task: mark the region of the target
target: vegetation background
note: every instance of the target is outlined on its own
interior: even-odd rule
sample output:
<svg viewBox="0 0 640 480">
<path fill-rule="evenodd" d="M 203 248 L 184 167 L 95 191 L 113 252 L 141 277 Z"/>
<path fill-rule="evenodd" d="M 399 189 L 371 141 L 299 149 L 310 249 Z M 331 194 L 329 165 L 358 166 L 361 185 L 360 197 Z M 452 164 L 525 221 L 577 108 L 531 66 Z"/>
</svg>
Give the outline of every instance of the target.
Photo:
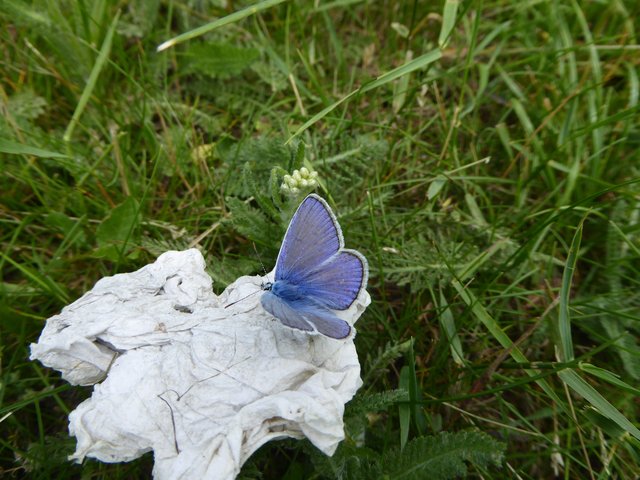
<svg viewBox="0 0 640 480">
<path fill-rule="evenodd" d="M 218 0 L 45 1 L 4 0 L 0 5 L 0 159 L 0 332 L 0 474 L 5 478 L 146 478 L 152 469 L 152 454 L 127 464 L 68 463 L 76 443 L 67 434 L 67 413 L 90 394 L 90 388 L 70 388 L 56 373 L 28 360 L 28 343 L 36 341 L 46 319 L 91 288 L 100 277 L 141 268 L 166 250 L 197 246 L 204 253 L 218 293 L 239 275 L 261 272 L 251 243 L 272 266 L 291 211 L 307 191 L 292 196 L 279 189 L 285 174 L 304 165 L 319 172 L 320 192 L 335 207 L 349 245 L 369 258 L 372 304 L 356 326 L 364 386 L 346 410 L 346 439 L 332 459 L 322 456 L 307 442 L 285 441 L 265 445 L 244 466 L 241 478 L 447 478 L 465 474 L 477 478 L 631 479 L 640 476 L 639 390 L 640 370 L 640 162 L 638 2 L 631 0 L 595 1 L 281 1 L 258 2 Z M 183 32 L 190 36 L 158 53 L 157 46 Z"/>
</svg>

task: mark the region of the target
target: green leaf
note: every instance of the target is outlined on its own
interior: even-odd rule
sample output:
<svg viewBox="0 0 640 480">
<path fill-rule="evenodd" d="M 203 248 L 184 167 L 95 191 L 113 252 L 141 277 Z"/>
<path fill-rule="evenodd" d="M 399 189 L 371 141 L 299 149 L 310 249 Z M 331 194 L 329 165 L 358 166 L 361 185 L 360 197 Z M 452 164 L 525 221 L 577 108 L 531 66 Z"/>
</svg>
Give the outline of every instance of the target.
<svg viewBox="0 0 640 480">
<path fill-rule="evenodd" d="M 203 43 L 190 46 L 188 50 L 180 56 L 184 59 L 185 64 L 183 68 L 184 73 L 197 73 L 213 77 L 226 78 L 240 73 L 258 59 L 259 55 L 259 51 L 254 48 L 245 48 L 223 43 Z"/>
<path fill-rule="evenodd" d="M 66 142 L 70 141 L 74 130 L 88 102 L 97 83 L 99 75 L 107 62 L 110 51 L 115 30 L 119 19 L 120 13 L 118 10 L 106 34 L 99 53 L 86 84 L 81 95 L 75 110 L 63 136 L 63 140 Z"/>
<path fill-rule="evenodd" d="M 411 416 L 411 409 L 410 402 L 402 403 L 398 405 L 399 420 L 400 426 L 400 449 L 403 450 L 408 440 Z M 403 366 L 400 372 L 399 385 L 400 389 L 409 392 L 409 396 L 411 401 L 411 387 L 412 383 L 410 370 L 408 366 Z"/>
<path fill-rule="evenodd" d="M 428 200 L 431 200 L 437 196 L 447 182 L 447 178 L 442 175 L 439 175 L 433 179 L 428 188 L 427 192 L 427 196 Z"/>
<path fill-rule="evenodd" d="M 291 137 L 287 140 L 287 144 L 340 105 L 352 97 L 358 94 L 370 91 L 414 71 L 425 67 L 441 58 L 442 52 L 438 49 L 427 53 L 381 75 L 376 79 L 351 92 L 339 100 L 328 106 L 314 116 L 297 129 Z"/>
<path fill-rule="evenodd" d="M 613 421 L 619 426 L 639 440 L 640 440 L 640 430 L 621 413 L 594 388 L 583 379 L 573 370 L 568 369 L 558 372 L 559 376 L 565 384 L 586 400 L 600 413 Z"/>
<path fill-rule="evenodd" d="M 619 425 L 603 415 L 590 406 L 583 409 L 582 413 L 586 418 L 612 438 L 619 438 L 625 434 L 625 430 L 620 427 Z"/>
<path fill-rule="evenodd" d="M 408 74 L 398 79 L 394 86 L 394 91 L 392 105 L 392 109 L 395 114 L 399 113 L 405 103 L 410 84 L 411 74 Z M 412 60 L 413 53 L 410 49 L 406 53 L 406 61 Z"/>
<path fill-rule="evenodd" d="M 403 342 L 393 343 L 387 343 L 382 351 L 378 351 L 376 356 L 374 358 L 370 352 L 367 356 L 367 368 L 363 378 L 363 383 L 366 385 L 373 383 L 375 379 L 387 373 L 387 366 L 409 350 L 413 342 L 413 338 Z"/>
<path fill-rule="evenodd" d="M 128 197 L 125 201 L 111 211 L 109 215 L 101 222 L 97 229 L 96 236 L 99 246 L 104 247 L 104 246 L 115 245 L 121 248 L 125 246 L 139 225 L 138 205 L 136 201 L 133 197 Z"/>
<path fill-rule="evenodd" d="M 607 370 L 585 362 L 580 362 L 578 366 L 583 371 L 591 375 L 599 378 L 633 394 L 640 397 L 640 389 L 639 389 L 628 384 L 620 379 L 619 375 L 613 373 Z"/>
<path fill-rule="evenodd" d="M 270 8 L 287 0 L 267 0 L 251 6 L 192 30 L 184 33 L 164 42 L 156 48 L 160 52 L 178 44 L 205 34 L 213 30 L 255 14 L 265 9 Z"/>
<path fill-rule="evenodd" d="M 449 40 L 452 31 L 455 25 L 457 11 L 460 1 L 458 0 L 446 0 L 443 10 L 442 21 L 442 25 L 438 40 L 438 44 L 440 48 L 445 48 Z"/>
<path fill-rule="evenodd" d="M 605 314 L 600 317 L 599 323 L 609 339 L 617 339 L 613 347 L 617 353 L 621 361 L 625 371 L 636 380 L 640 380 L 640 346 L 638 342 L 638 336 L 636 333 L 637 329 L 630 331 L 616 314 Z M 633 320 L 627 322 L 632 326 Z M 625 305 L 621 301 L 620 305 Z"/>
<path fill-rule="evenodd" d="M 458 335 L 453 314 L 444 295 L 440 289 L 439 296 L 439 303 L 440 313 L 438 316 L 439 321 L 442 328 L 445 333 L 451 352 L 452 357 L 455 363 L 459 365 L 464 365 L 464 356 L 460 339 Z M 437 300 L 433 297 L 434 302 Z M 432 290 L 432 298 L 434 294 Z"/>
<path fill-rule="evenodd" d="M 261 245 L 277 246 L 278 238 L 282 238 L 283 231 L 279 229 L 277 225 L 269 221 L 263 211 L 252 207 L 247 203 L 239 199 L 232 197 L 226 199 L 226 204 L 231 214 L 230 218 L 235 229 L 245 237 Z"/>
<path fill-rule="evenodd" d="M 560 354 L 560 360 L 564 362 L 572 361 L 574 357 L 569 306 L 572 280 L 576 265 L 581 241 L 584 221 L 586 216 L 580 223 L 574 235 L 563 274 L 559 303 L 558 329 L 560 340 L 559 350 Z"/>
<path fill-rule="evenodd" d="M 492 464 L 499 466 L 502 462 L 505 445 L 493 439 L 490 435 L 477 431 L 463 431 L 454 433 L 442 433 L 436 436 L 420 437 L 409 442 L 402 453 L 395 450 L 386 455 L 382 467 L 388 477 L 397 480 L 410 480 L 415 479 L 444 480 L 466 475 L 467 471 L 466 462 L 485 468 Z"/>
<path fill-rule="evenodd" d="M 463 301 L 468 305 L 474 315 L 489 331 L 496 340 L 506 349 L 508 349 L 510 355 L 516 362 L 523 363 L 529 363 L 528 359 L 512 341 L 496 321 L 478 301 L 474 294 L 470 290 L 465 288 L 459 281 L 455 280 L 451 284 L 458 292 Z M 566 411 L 566 408 L 549 383 L 544 379 L 540 379 L 535 381 L 553 401 L 561 408 Z M 525 372 L 530 376 L 537 376 L 537 370 L 525 368 Z"/>
<path fill-rule="evenodd" d="M 84 244 L 86 240 L 86 236 L 82 228 L 86 218 L 74 219 L 70 218 L 62 212 L 51 212 L 45 216 L 44 222 L 54 231 L 60 231 L 64 236 L 65 243 L 70 244 L 76 243 L 80 245 Z"/>
<path fill-rule="evenodd" d="M 360 88 L 360 92 L 363 93 L 370 91 L 386 84 L 396 79 L 415 71 L 423 68 L 439 60 L 442 56 L 442 52 L 438 49 L 431 51 L 405 63 L 404 64 L 381 75 L 375 79 L 375 80 L 364 85 Z"/>
<path fill-rule="evenodd" d="M 0 138 L 0 152 L 8 154 L 25 155 L 46 158 L 71 158 L 67 155 L 46 150 L 12 141 L 4 138 Z"/>
<path fill-rule="evenodd" d="M 155 23 L 160 13 L 160 0 L 131 0 L 127 2 L 118 30 L 119 33 L 130 38 L 134 37 L 143 38 L 153 31 Z"/>
<path fill-rule="evenodd" d="M 34 91 L 27 87 L 12 95 L 8 98 L 5 106 L 11 114 L 12 120 L 26 127 L 29 123 L 24 122 L 31 122 L 45 113 L 48 105 L 47 101 L 41 96 L 37 95 Z"/>
<path fill-rule="evenodd" d="M 425 420 L 421 405 L 422 396 L 415 367 L 416 363 L 415 353 L 413 347 L 414 343 L 413 338 L 406 356 L 409 370 L 409 384 L 408 386 L 409 398 L 411 409 L 411 417 L 418 433 L 423 434 L 426 429 L 426 420 Z M 402 386 L 406 388 L 406 385 Z"/>
<path fill-rule="evenodd" d="M 464 198 L 470 213 L 472 217 L 479 226 L 485 226 L 489 224 L 484 217 L 481 210 L 476 201 L 474 196 L 466 192 Z"/>
<path fill-rule="evenodd" d="M 31 28 L 35 28 L 37 26 L 44 28 L 52 28 L 52 21 L 47 15 L 46 9 L 42 9 L 19 1 L 5 0 L 0 4 L 3 12 L 14 17 L 19 16 L 22 21 L 21 23 L 27 23 Z"/>
<path fill-rule="evenodd" d="M 34 284 L 41 288 L 44 293 L 54 298 L 61 303 L 65 304 L 69 302 L 69 296 L 64 289 L 49 276 L 39 271 L 24 264 L 18 263 L 0 251 L 0 258 L 9 263 L 15 268 L 21 272 L 24 277 Z"/>
<path fill-rule="evenodd" d="M 386 411 L 388 408 L 401 402 L 408 402 L 409 398 L 408 392 L 403 389 L 398 389 L 394 390 L 391 390 L 369 394 L 358 395 L 347 405 L 347 413 L 344 415 L 353 415 L 361 413 L 367 413 L 381 411 Z"/>
</svg>

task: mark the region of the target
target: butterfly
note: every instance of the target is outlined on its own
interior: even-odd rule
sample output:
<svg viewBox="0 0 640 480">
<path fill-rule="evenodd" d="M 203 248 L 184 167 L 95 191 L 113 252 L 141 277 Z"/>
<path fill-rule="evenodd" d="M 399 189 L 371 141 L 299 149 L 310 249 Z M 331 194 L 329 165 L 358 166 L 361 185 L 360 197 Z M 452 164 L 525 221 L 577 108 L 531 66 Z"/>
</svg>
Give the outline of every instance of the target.
<svg viewBox="0 0 640 480">
<path fill-rule="evenodd" d="M 350 325 L 336 315 L 333 311 L 348 309 L 366 286 L 368 275 L 368 266 L 366 258 L 356 250 L 344 249 L 344 241 L 341 229 L 334 214 L 324 199 L 311 193 L 302 202 L 291 219 L 277 258 L 274 282 L 265 282 L 262 287 L 264 291 L 261 300 L 262 307 L 286 326 L 310 332 L 316 332 L 335 339 L 347 338 L 351 331 Z"/>
</svg>

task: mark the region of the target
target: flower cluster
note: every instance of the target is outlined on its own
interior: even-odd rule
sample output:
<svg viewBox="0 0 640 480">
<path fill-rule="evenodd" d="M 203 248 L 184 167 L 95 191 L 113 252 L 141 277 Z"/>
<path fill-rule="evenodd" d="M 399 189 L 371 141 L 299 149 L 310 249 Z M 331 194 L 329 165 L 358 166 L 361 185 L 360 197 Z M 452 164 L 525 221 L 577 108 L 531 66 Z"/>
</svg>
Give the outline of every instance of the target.
<svg viewBox="0 0 640 480">
<path fill-rule="evenodd" d="M 281 191 L 289 195 L 294 196 L 299 194 L 301 190 L 312 191 L 318 184 L 317 178 L 318 176 L 318 172 L 303 167 L 299 170 L 295 169 L 291 175 L 285 175 L 283 183 L 281 185 Z"/>
</svg>

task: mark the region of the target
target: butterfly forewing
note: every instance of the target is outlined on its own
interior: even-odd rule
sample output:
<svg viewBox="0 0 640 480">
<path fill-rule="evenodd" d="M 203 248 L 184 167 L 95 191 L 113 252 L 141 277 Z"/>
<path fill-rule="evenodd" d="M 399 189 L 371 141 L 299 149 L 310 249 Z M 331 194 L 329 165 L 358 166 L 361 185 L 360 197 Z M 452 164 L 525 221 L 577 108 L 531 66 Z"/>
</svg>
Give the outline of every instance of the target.
<svg viewBox="0 0 640 480">
<path fill-rule="evenodd" d="M 343 246 L 342 237 L 338 224 L 324 201 L 316 195 L 309 195 L 301 204 L 295 213 L 286 232 L 276 265 L 275 280 L 287 280 L 298 285 L 306 274 L 331 257 Z"/>
</svg>

